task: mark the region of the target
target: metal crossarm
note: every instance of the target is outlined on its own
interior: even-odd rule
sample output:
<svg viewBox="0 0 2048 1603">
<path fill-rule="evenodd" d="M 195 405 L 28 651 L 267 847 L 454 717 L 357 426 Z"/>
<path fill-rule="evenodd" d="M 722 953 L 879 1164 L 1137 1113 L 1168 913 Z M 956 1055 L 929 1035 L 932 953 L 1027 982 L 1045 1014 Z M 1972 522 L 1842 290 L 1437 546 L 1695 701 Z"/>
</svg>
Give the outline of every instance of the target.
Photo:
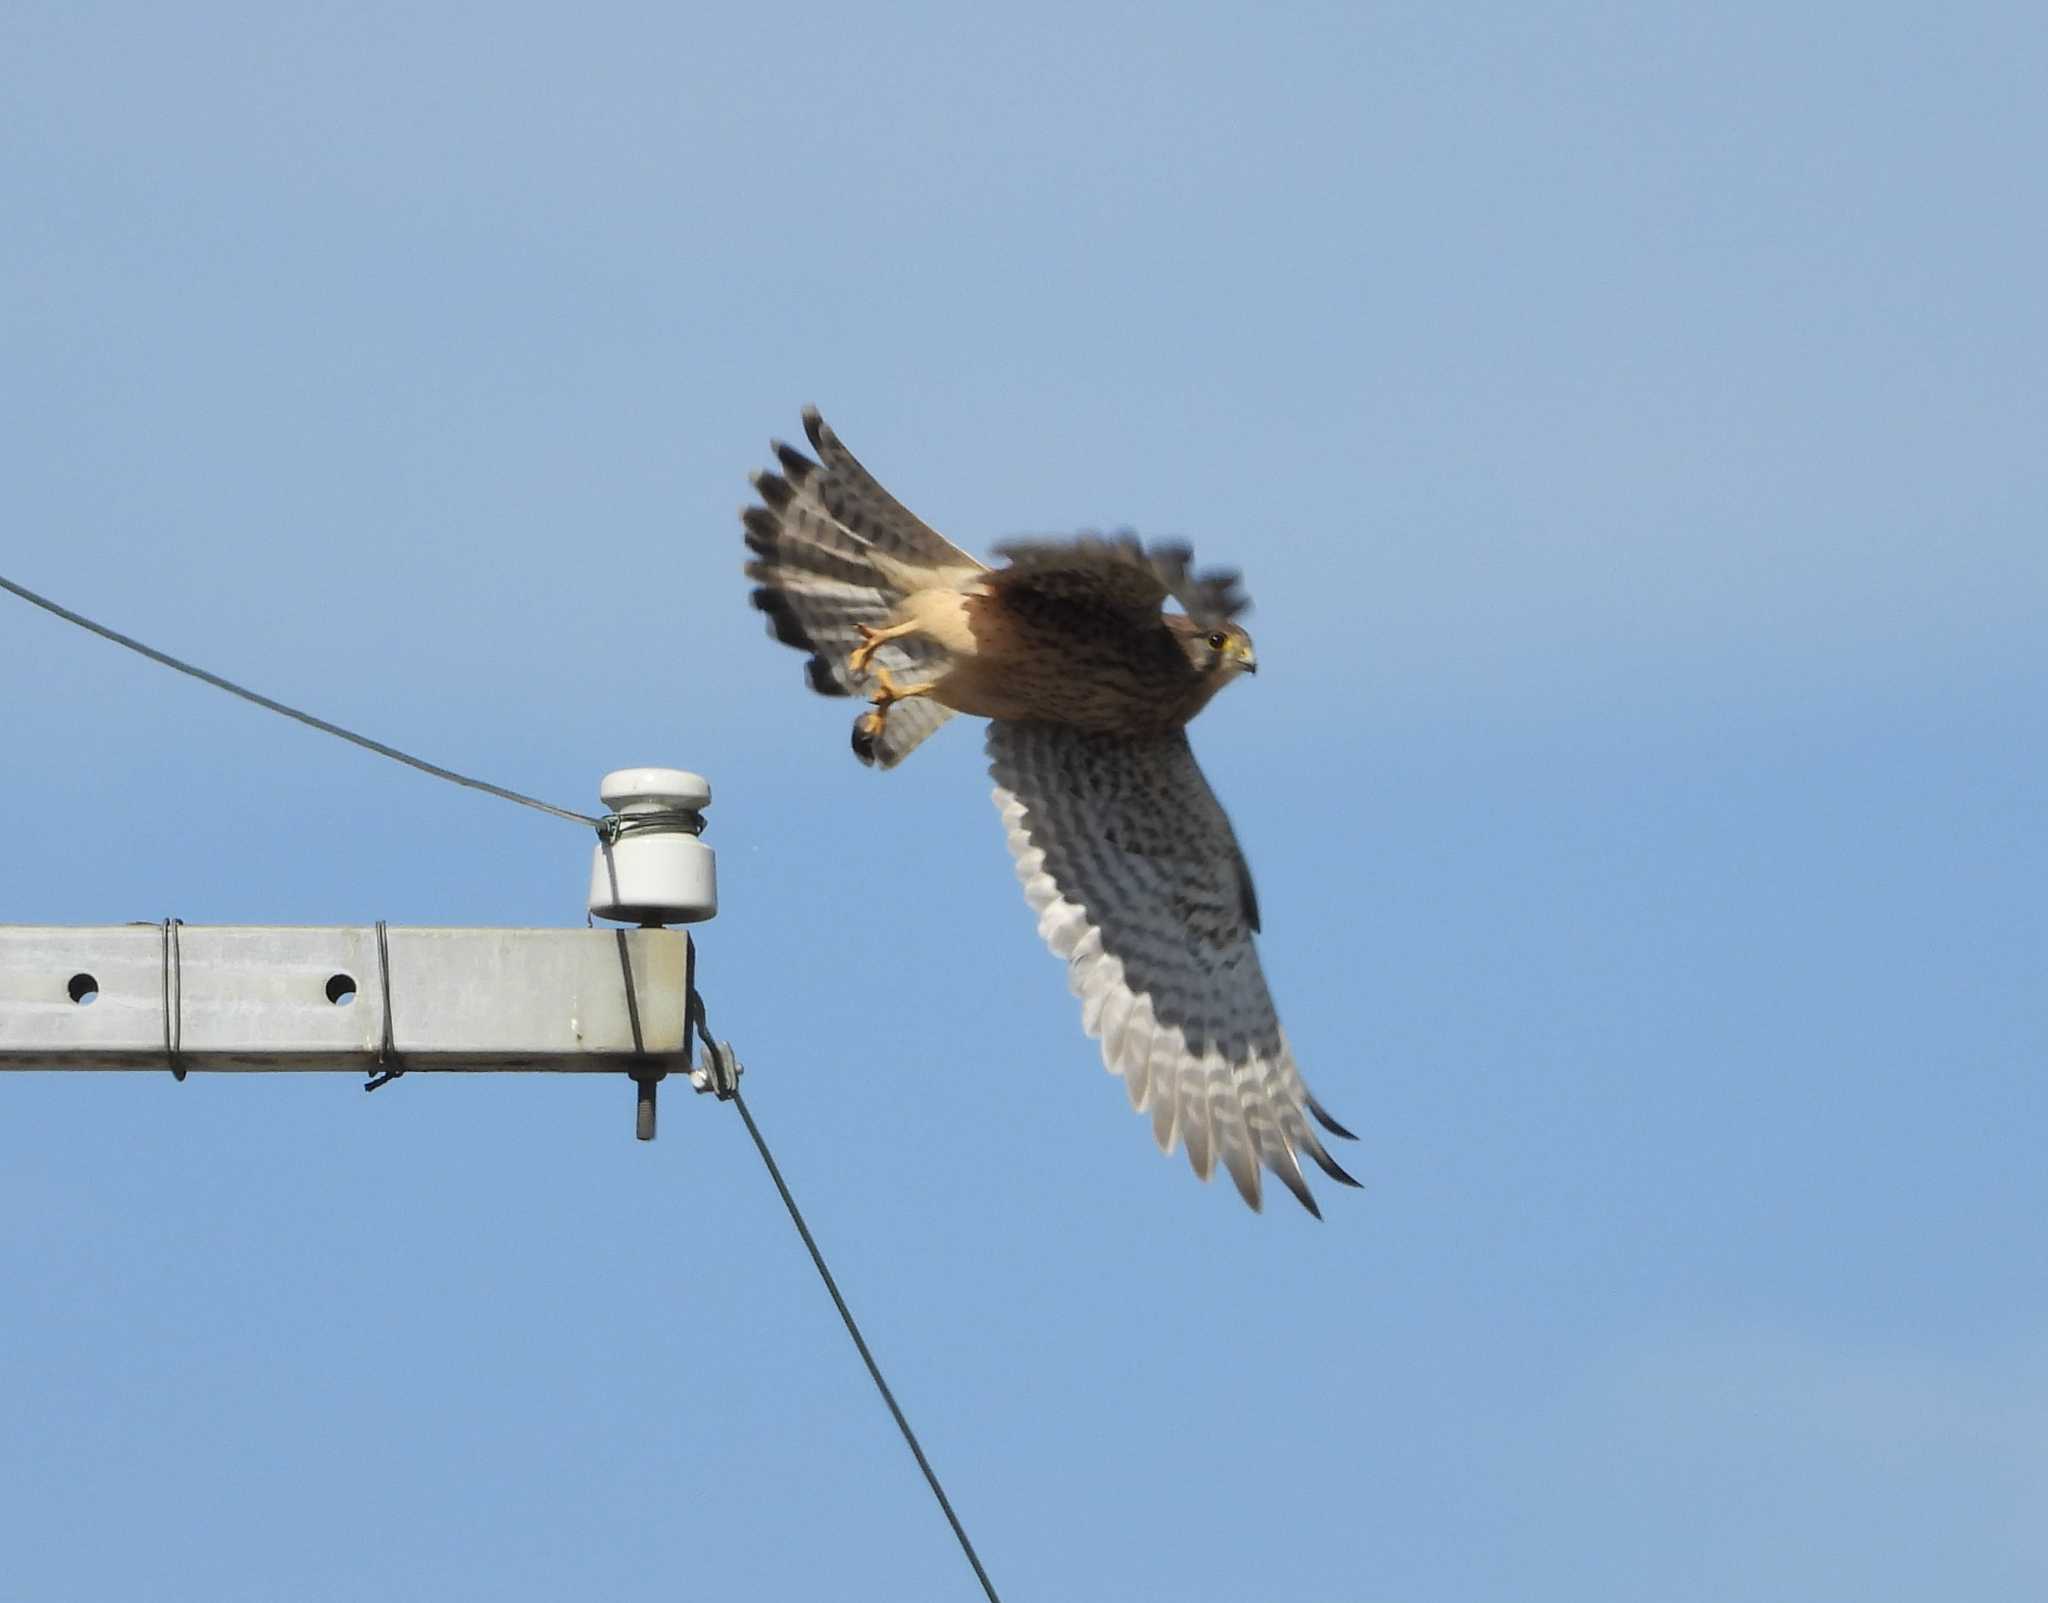
<svg viewBox="0 0 2048 1603">
<path fill-rule="evenodd" d="M 402 1062 L 404 1070 L 622 1072 L 645 1078 L 689 1069 L 689 936 L 674 930 L 404 928 L 348 927 L 192 926 L 166 923 L 87 927 L 0 925 L 0 1070 L 340 1071 L 371 1075 Z"/>
</svg>

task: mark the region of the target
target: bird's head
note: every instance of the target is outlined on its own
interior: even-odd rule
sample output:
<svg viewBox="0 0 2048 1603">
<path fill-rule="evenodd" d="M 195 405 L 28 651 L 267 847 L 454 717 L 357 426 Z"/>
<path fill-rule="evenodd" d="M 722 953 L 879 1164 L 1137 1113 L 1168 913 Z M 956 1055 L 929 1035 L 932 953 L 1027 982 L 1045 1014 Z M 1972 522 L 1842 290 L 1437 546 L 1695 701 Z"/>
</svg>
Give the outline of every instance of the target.
<svg viewBox="0 0 2048 1603">
<path fill-rule="evenodd" d="M 1243 627 L 1233 622 L 1173 617 L 1172 622 L 1181 644 L 1198 676 L 1219 688 L 1241 673 L 1256 673 L 1257 659 L 1251 638 Z"/>
</svg>

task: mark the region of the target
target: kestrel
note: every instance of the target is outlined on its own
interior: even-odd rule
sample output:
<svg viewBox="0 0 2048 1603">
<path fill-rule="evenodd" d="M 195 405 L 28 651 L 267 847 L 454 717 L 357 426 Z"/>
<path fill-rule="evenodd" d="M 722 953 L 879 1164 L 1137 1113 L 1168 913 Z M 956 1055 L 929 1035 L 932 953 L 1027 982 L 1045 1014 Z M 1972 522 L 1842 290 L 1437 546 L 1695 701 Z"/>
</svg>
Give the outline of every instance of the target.
<svg viewBox="0 0 2048 1603">
<path fill-rule="evenodd" d="M 862 762 L 889 769 L 957 712 L 984 716 L 994 795 L 1027 899 L 1082 1004 L 1082 1022 L 1166 1153 L 1184 1142 L 1193 1170 L 1206 1181 L 1219 1159 L 1252 1209 L 1260 1207 L 1262 1165 L 1320 1218 L 1299 1159 L 1304 1153 L 1337 1182 L 1358 1184 L 1324 1149 L 1310 1118 L 1336 1136 L 1351 1137 L 1309 1094 L 1276 1016 L 1252 939 L 1260 923 L 1251 877 L 1227 817 L 1196 763 L 1184 727 L 1226 683 L 1257 669 L 1251 638 L 1235 620 L 1247 605 L 1233 573 L 1192 573 L 1186 546 L 1089 535 L 1012 541 L 995 549 L 1008 565 L 991 570 L 916 518 L 872 477 L 811 407 L 803 421 L 818 460 L 775 441 L 779 469 L 751 475 L 761 502 L 743 510 L 754 602 L 778 639 L 806 653 L 810 688 L 828 695 L 865 694 L 872 706 L 855 720 L 852 747 Z"/>
</svg>

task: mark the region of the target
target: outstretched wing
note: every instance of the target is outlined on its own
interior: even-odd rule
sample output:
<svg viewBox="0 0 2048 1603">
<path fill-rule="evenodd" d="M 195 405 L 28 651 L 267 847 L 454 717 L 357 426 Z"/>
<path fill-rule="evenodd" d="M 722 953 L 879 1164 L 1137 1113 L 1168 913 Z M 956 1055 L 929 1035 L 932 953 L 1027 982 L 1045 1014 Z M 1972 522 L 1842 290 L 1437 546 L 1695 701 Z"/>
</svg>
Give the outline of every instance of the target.
<svg viewBox="0 0 2048 1603">
<path fill-rule="evenodd" d="M 1068 963 L 1071 987 L 1083 1002 L 1083 1029 L 1101 1040 L 1105 1066 L 1123 1077 L 1134 1110 L 1149 1113 L 1162 1151 L 1185 1141 L 1192 1167 L 1205 1180 L 1220 1157 L 1249 1206 L 1260 1205 L 1260 1166 L 1270 1169 L 1310 1212 L 1320 1215 L 1297 1158 L 1303 1152 L 1336 1181 L 1357 1184 L 1326 1152 L 1308 1119 L 1348 1136 L 1308 1094 L 1276 1016 L 1251 937 L 1257 924 L 1250 879 L 1228 819 L 1203 778 L 1183 732 L 1142 739 L 1090 734 L 1065 725 L 995 720 L 988 737 L 991 772 L 1018 874 L 1048 945 Z"/>
<path fill-rule="evenodd" d="M 1234 570 L 1210 570 L 1197 574 L 1191 568 L 1191 550 L 1184 542 L 1164 541 L 1143 546 L 1134 534 L 1015 538 L 995 546 L 995 553 L 1009 564 L 992 572 L 984 583 L 994 593 L 1028 591 L 1055 601 L 1094 606 L 1124 614 L 1131 622 L 1146 622 L 1170 595 L 1192 617 L 1205 624 L 1225 621 L 1248 609 Z"/>
</svg>

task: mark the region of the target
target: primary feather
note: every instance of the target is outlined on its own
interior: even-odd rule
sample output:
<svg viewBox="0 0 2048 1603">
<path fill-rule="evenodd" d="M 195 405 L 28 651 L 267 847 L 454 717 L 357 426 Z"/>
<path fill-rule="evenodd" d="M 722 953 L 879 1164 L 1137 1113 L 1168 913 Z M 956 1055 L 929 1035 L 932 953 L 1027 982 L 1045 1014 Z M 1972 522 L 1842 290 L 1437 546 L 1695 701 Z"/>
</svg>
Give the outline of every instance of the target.
<svg viewBox="0 0 2048 1603">
<path fill-rule="evenodd" d="M 1155 1112 L 1154 1132 L 1163 1151 L 1183 1142 L 1195 1171 L 1205 1179 L 1220 1159 L 1249 1206 L 1260 1206 L 1259 1168 L 1271 1171 L 1310 1212 L 1320 1214 L 1299 1166 L 1302 1153 L 1342 1184 L 1358 1184 L 1327 1152 L 1308 1121 L 1317 1112 L 1277 1018 L 1254 946 L 1249 876 L 1226 815 L 1210 790 L 1182 733 L 1131 742 L 1050 724 L 994 721 L 987 732 L 991 771 L 1017 872 L 1049 946 L 1068 963 L 1070 985 L 1083 1002 L 1083 1030 L 1101 1040 L 1106 1068 L 1126 1078 L 1135 1110 Z"/>
</svg>

